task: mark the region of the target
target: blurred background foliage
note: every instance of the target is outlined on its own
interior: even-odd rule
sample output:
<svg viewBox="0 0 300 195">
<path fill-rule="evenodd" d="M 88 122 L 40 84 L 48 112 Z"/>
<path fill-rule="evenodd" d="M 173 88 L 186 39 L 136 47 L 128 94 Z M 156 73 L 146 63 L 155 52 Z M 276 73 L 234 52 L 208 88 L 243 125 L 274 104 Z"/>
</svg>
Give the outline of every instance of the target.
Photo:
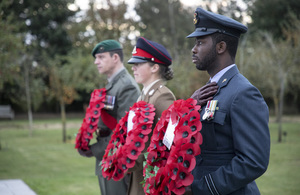
<svg viewBox="0 0 300 195">
<path fill-rule="evenodd" d="M 74 0 L 43 0 L 35 1 L 13 0 L 1 0 L 0 5 L 0 104 L 10 104 L 17 113 L 37 113 L 42 112 L 61 113 L 62 117 L 69 112 L 84 112 L 83 106 L 88 104 L 92 90 L 104 86 L 105 78 L 99 75 L 91 55 L 92 48 L 99 42 L 105 39 L 116 39 L 122 43 L 125 54 L 124 63 L 131 73 L 131 68 L 127 63 L 137 37 L 142 36 L 162 44 L 170 51 L 173 59 L 174 79 L 167 83 L 179 100 L 189 98 L 194 91 L 205 84 L 209 78 L 206 72 L 197 71 L 191 60 L 191 49 L 195 40 L 185 37 L 194 30 L 193 15 L 196 6 L 190 7 L 184 4 L 179 0 L 140 0 L 132 1 L 100 0 L 85 0 L 87 9 L 81 9 Z M 281 113 L 288 114 L 298 114 L 300 110 L 300 54 L 300 44 L 299 40 L 300 26 L 300 5 L 298 0 L 206 0 L 199 2 L 199 6 L 212 11 L 232 17 L 248 26 L 249 32 L 241 37 L 239 51 L 237 55 L 236 62 L 241 72 L 261 91 L 269 106 L 272 114 L 279 117 Z"/>
</svg>

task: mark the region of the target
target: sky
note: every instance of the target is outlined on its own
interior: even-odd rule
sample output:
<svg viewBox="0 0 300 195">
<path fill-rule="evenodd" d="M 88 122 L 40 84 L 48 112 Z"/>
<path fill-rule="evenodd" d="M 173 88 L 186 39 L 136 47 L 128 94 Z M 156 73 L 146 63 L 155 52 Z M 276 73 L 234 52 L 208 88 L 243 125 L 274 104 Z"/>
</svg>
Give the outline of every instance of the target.
<svg viewBox="0 0 300 195">
<path fill-rule="evenodd" d="M 128 7 L 127 17 L 133 18 L 137 18 L 136 11 L 135 13 L 134 8 L 136 0 L 125 0 L 126 3 L 127 1 Z M 198 7 L 202 5 L 200 4 L 205 2 L 206 1 L 198 0 L 180 0 L 183 5 L 193 7 L 196 9 Z M 83 10 L 89 9 L 88 8 L 88 2 L 90 1 L 84 0 L 75 0 L 75 4 L 76 4 Z M 217 2 L 220 3 L 220 2 L 226 6 L 228 2 L 220 0 L 216 0 L 215 2 L 213 1 L 210 6 L 210 7 L 212 11 L 217 11 Z M 242 1 L 244 0 L 237 0 L 237 2 L 241 8 L 246 9 L 247 9 L 247 5 Z M 243 15 L 244 20 L 243 23 L 249 23 L 251 22 L 251 18 L 248 16 L 242 13 Z M 112 4 L 117 3 L 120 1 L 118 0 L 111 0 Z M 97 2 L 101 2 L 101 0 L 96 0 Z M 101 4 L 98 5 L 101 6 Z"/>
<path fill-rule="evenodd" d="M 187 6 L 195 6 L 199 5 L 199 0 L 180 0 L 181 2 L 182 3 Z M 88 7 L 88 1 L 86 0 L 77 0 L 75 1 L 81 8 L 82 9 L 87 9 Z M 132 7 L 134 7 L 135 1 L 136 0 L 124 0 Z"/>
</svg>

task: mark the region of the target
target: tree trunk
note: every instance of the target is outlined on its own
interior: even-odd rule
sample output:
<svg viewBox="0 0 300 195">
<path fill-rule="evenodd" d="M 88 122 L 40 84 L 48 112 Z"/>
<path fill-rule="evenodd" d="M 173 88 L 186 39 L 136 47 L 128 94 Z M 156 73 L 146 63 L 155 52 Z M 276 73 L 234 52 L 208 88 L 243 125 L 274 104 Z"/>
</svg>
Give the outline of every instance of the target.
<svg viewBox="0 0 300 195">
<path fill-rule="evenodd" d="M 29 137 L 32 137 L 33 125 L 32 113 L 31 104 L 30 86 L 29 83 L 29 68 L 26 63 L 26 61 L 25 60 L 24 67 L 24 71 L 25 77 L 24 75 L 25 85 L 26 100 L 27 104 L 28 117 L 29 125 Z"/>
<path fill-rule="evenodd" d="M 285 88 L 284 90 L 285 84 L 284 86 L 285 81 L 285 77 L 284 75 L 281 81 L 280 92 L 279 106 L 278 121 L 278 141 L 279 143 L 282 142 L 282 115 L 283 111 L 284 97 L 284 92 Z"/>
<path fill-rule="evenodd" d="M 278 122 L 279 118 L 279 100 L 277 96 L 275 94 L 273 97 L 274 106 L 275 118 L 275 122 Z"/>
<path fill-rule="evenodd" d="M 63 97 L 61 97 L 60 100 L 61 116 L 62 122 L 62 131 L 63 143 L 66 143 L 66 136 L 67 138 L 66 133 L 66 115 L 65 108 L 65 104 L 63 100 Z"/>
</svg>

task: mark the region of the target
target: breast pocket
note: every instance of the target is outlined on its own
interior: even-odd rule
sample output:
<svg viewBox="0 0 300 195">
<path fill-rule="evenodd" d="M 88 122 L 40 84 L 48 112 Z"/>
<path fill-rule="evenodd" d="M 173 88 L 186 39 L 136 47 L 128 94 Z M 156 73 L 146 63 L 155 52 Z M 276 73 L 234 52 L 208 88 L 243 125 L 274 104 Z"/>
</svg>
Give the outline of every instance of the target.
<svg viewBox="0 0 300 195">
<path fill-rule="evenodd" d="M 225 124 L 226 112 L 224 112 L 221 110 L 217 110 L 215 113 L 214 119 L 211 121 L 214 123 L 216 123 L 220 125 L 224 125 Z"/>
<path fill-rule="evenodd" d="M 203 150 L 212 151 L 216 151 L 217 149 L 217 145 L 216 130 L 215 128 L 220 125 L 222 125 L 221 126 L 225 124 L 226 113 L 221 111 L 222 110 L 217 110 L 214 115 L 214 118 L 211 120 L 203 120 L 201 115 L 202 128 L 201 133 L 203 137 L 203 144 L 201 145 L 201 149 Z"/>
</svg>

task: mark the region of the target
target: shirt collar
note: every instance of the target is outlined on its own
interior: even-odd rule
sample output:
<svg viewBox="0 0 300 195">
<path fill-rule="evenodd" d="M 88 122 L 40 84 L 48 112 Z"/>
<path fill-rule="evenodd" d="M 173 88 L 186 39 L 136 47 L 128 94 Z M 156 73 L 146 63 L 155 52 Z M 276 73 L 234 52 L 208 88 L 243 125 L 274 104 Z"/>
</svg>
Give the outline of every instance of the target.
<svg viewBox="0 0 300 195">
<path fill-rule="evenodd" d="M 118 72 L 119 73 L 126 68 L 123 67 L 121 68 L 114 73 L 110 78 L 107 78 L 108 82 L 111 82 L 116 76 L 117 74 L 118 76 Z"/>
<path fill-rule="evenodd" d="M 235 64 L 231 64 L 233 65 L 230 65 L 220 71 L 212 78 L 210 78 L 211 83 L 212 82 L 214 82 L 218 83 L 219 79 L 231 68 L 234 66 L 235 66 Z"/>
<path fill-rule="evenodd" d="M 156 83 L 162 79 L 159 79 L 152 82 L 152 83 L 145 88 L 145 86 L 142 91 L 144 95 L 146 95 L 152 86 Z"/>
</svg>

